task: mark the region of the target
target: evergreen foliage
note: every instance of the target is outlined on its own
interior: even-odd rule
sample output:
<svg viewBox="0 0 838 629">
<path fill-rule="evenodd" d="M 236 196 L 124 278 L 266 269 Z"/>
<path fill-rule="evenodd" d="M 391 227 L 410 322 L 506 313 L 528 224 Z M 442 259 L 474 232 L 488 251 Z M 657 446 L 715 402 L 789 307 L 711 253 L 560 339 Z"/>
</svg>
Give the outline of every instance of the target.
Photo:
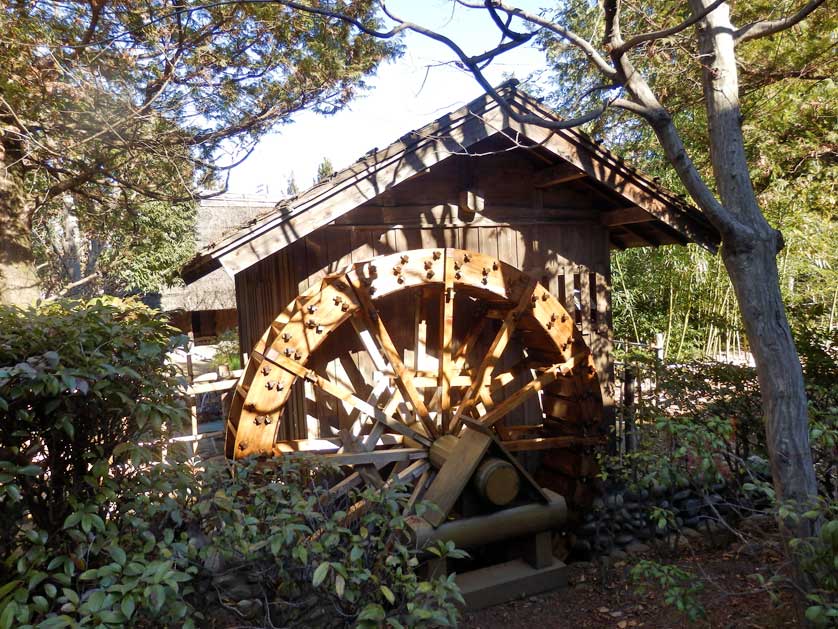
<svg viewBox="0 0 838 629">
<path fill-rule="evenodd" d="M 783 297 L 792 311 L 818 326 L 837 321 L 838 261 L 834 242 L 838 236 L 838 146 L 838 58 L 834 53 L 838 11 L 827 4 L 788 32 L 742 44 L 736 51 L 740 60 L 743 130 L 758 201 L 770 223 L 783 232 L 785 246 L 778 259 Z M 656 332 L 665 332 L 666 355 L 676 359 L 699 354 L 717 355 L 730 347 L 745 347 L 744 332 L 732 289 L 720 257 L 691 246 L 627 251 L 614 255 L 615 327 L 617 337 L 648 342 Z M 713 180 L 704 109 L 700 98 L 701 66 L 691 28 L 677 35 L 643 45 L 633 59 L 673 116 L 691 156 L 707 180 Z M 673 190 L 685 192 L 670 164 L 660 158 L 657 141 L 650 127 L 624 110 L 608 109 L 605 115 L 588 124 L 586 130 Z M 563 111 L 582 110 L 604 92 L 595 88 L 602 81 L 578 49 L 544 30 L 539 40 L 550 61 L 550 76 L 562 78 L 546 87 L 545 96 Z M 625 32 L 651 31 L 677 16 L 687 17 L 686 5 L 663 0 L 641 7 L 623 6 L 622 21 Z M 572 0 L 551 14 L 558 21 L 593 39 L 604 23 L 601 4 Z M 770 13 L 771 3 L 760 1 L 737 7 L 742 22 Z M 578 99 L 587 90 L 592 90 L 588 99 Z"/>
<path fill-rule="evenodd" d="M 398 53 L 398 45 L 357 36 L 357 31 L 344 24 L 326 21 L 270 3 L 221 3 L 149 1 L 144 3 L 80 2 L 63 3 L 41 0 L 34 2 L 4 2 L 0 8 L 0 186 L 0 236 L 7 242 L 1 247 L 0 268 L 18 262 L 33 266 L 33 230 L 40 255 L 56 255 L 50 239 L 44 238 L 56 221 L 63 224 L 68 213 L 76 218 L 84 241 L 97 240 L 113 244 L 115 258 L 134 258 L 138 268 L 121 270 L 136 287 L 145 287 L 160 267 L 146 249 L 135 254 L 118 249 L 149 243 L 170 247 L 162 230 L 151 229 L 145 218 L 160 211 L 142 207 L 149 199 L 169 203 L 192 203 L 195 194 L 224 186 L 226 171 L 246 156 L 263 134 L 305 108 L 331 114 L 347 104 L 382 60 Z M 346 10 L 367 25 L 376 26 L 374 2 L 353 2 Z M 57 264 L 47 270 L 54 286 L 81 278 L 63 276 Z"/>
</svg>

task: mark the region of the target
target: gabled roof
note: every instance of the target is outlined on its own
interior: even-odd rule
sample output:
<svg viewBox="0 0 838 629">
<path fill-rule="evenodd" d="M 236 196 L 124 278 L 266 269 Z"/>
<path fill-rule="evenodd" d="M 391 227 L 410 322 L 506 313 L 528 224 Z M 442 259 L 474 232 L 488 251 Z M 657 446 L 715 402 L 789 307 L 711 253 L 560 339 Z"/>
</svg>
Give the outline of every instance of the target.
<svg viewBox="0 0 838 629">
<path fill-rule="evenodd" d="M 494 136 L 505 136 L 518 145 L 537 152 L 549 166 L 539 173 L 542 188 L 573 179 L 586 178 L 600 189 L 624 199 L 627 207 L 601 216 L 602 222 L 612 230 L 611 243 L 618 247 L 632 246 L 621 239 L 620 226 L 644 222 L 644 234 L 634 232 L 634 244 L 659 244 L 663 242 L 695 242 L 714 251 L 719 243 L 719 235 L 698 210 L 628 165 L 619 157 L 595 143 L 585 134 L 572 129 L 554 131 L 539 126 L 522 124 L 512 120 L 492 98 L 485 95 L 417 130 L 409 132 L 384 149 L 371 151 L 347 168 L 296 196 L 282 201 L 274 208 L 204 249 L 183 268 L 182 277 L 191 282 L 222 266 L 234 275 L 407 180 L 424 172 L 454 154 L 462 154 L 478 143 Z M 518 81 L 511 80 L 498 89 L 510 106 L 519 111 L 556 119 L 555 113 L 515 87 Z M 653 230 L 663 233 L 665 238 L 656 241 Z"/>
</svg>

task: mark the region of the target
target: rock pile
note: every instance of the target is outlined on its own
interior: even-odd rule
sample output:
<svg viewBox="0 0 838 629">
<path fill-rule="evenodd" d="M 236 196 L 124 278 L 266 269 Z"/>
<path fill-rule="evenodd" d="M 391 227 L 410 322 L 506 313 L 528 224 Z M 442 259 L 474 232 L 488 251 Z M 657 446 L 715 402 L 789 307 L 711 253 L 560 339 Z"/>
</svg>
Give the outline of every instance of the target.
<svg viewBox="0 0 838 629">
<path fill-rule="evenodd" d="M 691 487 L 680 487 L 672 490 L 657 486 L 649 490 L 634 491 L 624 487 L 611 487 L 604 496 L 594 501 L 592 510 L 585 514 L 582 524 L 575 530 L 571 548 L 573 557 L 580 560 L 587 560 L 594 556 L 619 552 L 638 553 L 648 550 L 648 544 L 655 540 L 665 538 L 676 532 L 694 531 L 702 527 L 710 529 L 711 525 L 735 512 L 737 506 L 734 496 L 725 483 L 721 482 L 699 490 Z M 660 527 L 658 517 L 653 517 L 654 508 L 669 512 L 668 522 Z"/>
</svg>

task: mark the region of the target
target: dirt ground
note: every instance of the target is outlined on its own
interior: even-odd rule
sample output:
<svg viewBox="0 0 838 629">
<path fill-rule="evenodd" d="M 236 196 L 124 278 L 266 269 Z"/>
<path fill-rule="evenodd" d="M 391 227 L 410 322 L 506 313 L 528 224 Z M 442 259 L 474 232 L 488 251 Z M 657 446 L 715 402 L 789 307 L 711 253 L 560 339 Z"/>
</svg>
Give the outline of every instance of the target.
<svg viewBox="0 0 838 629">
<path fill-rule="evenodd" d="M 794 627 L 796 621 L 789 592 L 781 592 L 777 603 L 749 576 L 759 572 L 767 577 L 781 569 L 782 559 L 777 541 L 769 540 L 759 544 L 732 543 L 720 548 L 711 546 L 704 540 L 690 540 L 675 557 L 668 550 L 652 549 L 643 557 L 632 556 L 622 561 L 569 564 L 569 588 L 519 600 L 465 615 L 460 626 L 477 629 L 538 629 L 596 627 L 624 629 L 636 627 L 660 628 L 709 627 L 729 629 Z M 641 595 L 628 578 L 629 569 L 641 558 L 652 559 L 664 564 L 674 564 L 700 577 L 704 586 L 698 597 L 707 614 L 705 619 L 693 622 L 665 603 L 663 593 L 659 587 L 651 586 Z"/>
</svg>

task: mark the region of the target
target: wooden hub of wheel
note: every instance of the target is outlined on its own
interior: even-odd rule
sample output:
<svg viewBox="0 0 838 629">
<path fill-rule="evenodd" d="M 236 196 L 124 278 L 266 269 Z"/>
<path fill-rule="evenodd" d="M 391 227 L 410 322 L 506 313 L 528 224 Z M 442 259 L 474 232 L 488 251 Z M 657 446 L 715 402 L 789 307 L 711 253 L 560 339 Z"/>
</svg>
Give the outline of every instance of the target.
<svg viewBox="0 0 838 629">
<path fill-rule="evenodd" d="M 483 254 L 455 249 L 422 249 L 381 256 L 326 277 L 299 296 L 275 319 L 252 351 L 233 400 L 226 432 L 226 452 L 229 457 L 313 452 L 349 469 L 336 494 L 362 484 L 381 486 L 400 481 L 414 486 L 410 504 L 420 498 L 437 503 L 439 513 L 427 518 L 433 525 L 444 521 L 473 477 L 477 492 L 494 505 L 511 504 L 520 493 L 519 484 L 538 494 L 541 490 L 526 468 L 538 470 L 538 454 L 584 456 L 604 440 L 600 432 L 602 405 L 599 383 L 590 351 L 576 327 L 573 316 L 540 283 L 515 268 Z M 537 452 L 522 465 L 514 453 Z"/>
</svg>

